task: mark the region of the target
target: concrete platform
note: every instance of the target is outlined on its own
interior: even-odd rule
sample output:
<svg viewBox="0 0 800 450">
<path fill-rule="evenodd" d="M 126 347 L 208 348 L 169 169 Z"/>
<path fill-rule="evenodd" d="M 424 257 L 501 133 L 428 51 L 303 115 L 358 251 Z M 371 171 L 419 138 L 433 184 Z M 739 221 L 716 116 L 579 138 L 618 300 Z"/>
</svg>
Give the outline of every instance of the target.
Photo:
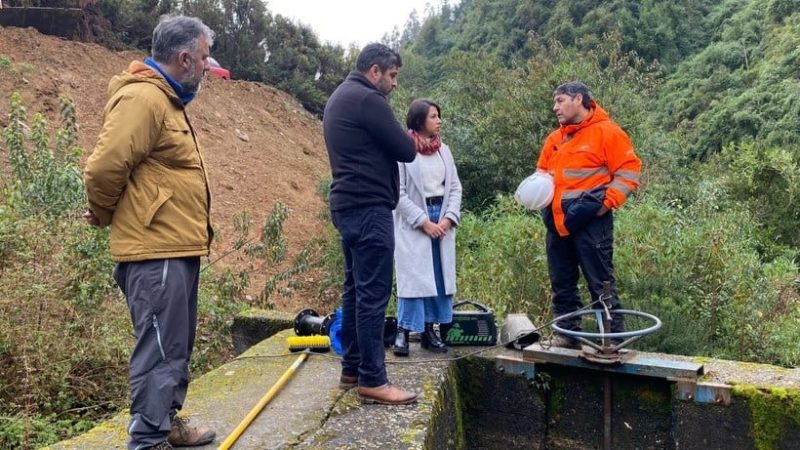
<svg viewBox="0 0 800 450">
<path fill-rule="evenodd" d="M 613 449 L 669 449 L 800 449 L 800 369 L 788 369 L 765 365 L 641 352 L 634 355 L 641 360 L 658 359 L 665 368 L 704 366 L 704 374 L 694 369 L 697 380 L 657 378 L 648 373 L 628 373 L 571 365 L 561 349 L 541 349 L 550 353 L 525 360 L 523 352 L 497 348 L 459 347 L 442 356 L 426 352 L 412 342 L 411 358 L 396 358 L 388 351 L 387 359 L 390 381 L 421 394 L 417 404 L 405 406 L 361 405 L 354 390 L 338 390 L 340 363 L 335 354 L 312 354 L 234 445 L 234 449 L 529 449 L 568 450 L 602 448 L 603 380 L 607 373 L 613 376 Z M 217 440 L 202 449 L 216 449 L 298 356 L 287 352 L 285 339 L 295 333 L 287 329 L 256 345 L 231 362 L 191 382 L 183 414 L 218 431 Z M 55 445 L 51 449 L 125 449 L 128 415 L 126 411 L 81 436 Z M 258 314 L 247 319 L 249 328 L 262 329 L 252 322 Z"/>
<path fill-rule="evenodd" d="M 399 406 L 361 405 L 354 390 L 344 391 L 337 389 L 341 363 L 335 353 L 312 354 L 291 379 L 241 436 L 233 449 L 338 448 L 359 448 L 410 449 L 423 447 L 435 404 L 441 395 L 449 362 L 426 362 L 422 364 L 390 364 L 395 359 L 389 350 L 387 356 L 390 380 L 403 387 L 421 393 L 416 405 Z M 253 347 L 231 362 L 191 382 L 183 414 L 190 416 L 192 421 L 213 427 L 219 435 L 213 443 L 199 449 L 216 449 L 228 435 L 296 359 L 298 355 L 275 357 L 267 356 L 287 353 L 285 338 L 294 335 L 293 331 L 285 330 Z M 126 429 L 130 416 L 126 412 L 82 435 L 49 447 L 53 449 L 125 449 Z M 412 343 L 411 357 L 402 361 L 418 361 L 434 356 Z"/>
</svg>

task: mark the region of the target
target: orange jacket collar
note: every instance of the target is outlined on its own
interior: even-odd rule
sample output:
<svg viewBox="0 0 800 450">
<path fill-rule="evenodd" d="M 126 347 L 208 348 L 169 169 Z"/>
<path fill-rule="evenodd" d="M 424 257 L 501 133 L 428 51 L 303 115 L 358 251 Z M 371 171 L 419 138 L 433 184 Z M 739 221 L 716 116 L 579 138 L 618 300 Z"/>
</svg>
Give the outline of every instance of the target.
<svg viewBox="0 0 800 450">
<path fill-rule="evenodd" d="M 610 118 L 607 112 L 601 107 L 594 100 L 590 100 L 590 110 L 587 116 L 580 123 L 576 124 L 561 125 L 560 129 L 562 136 L 572 135 L 581 129 L 586 127 L 592 124 L 606 120 Z"/>
</svg>

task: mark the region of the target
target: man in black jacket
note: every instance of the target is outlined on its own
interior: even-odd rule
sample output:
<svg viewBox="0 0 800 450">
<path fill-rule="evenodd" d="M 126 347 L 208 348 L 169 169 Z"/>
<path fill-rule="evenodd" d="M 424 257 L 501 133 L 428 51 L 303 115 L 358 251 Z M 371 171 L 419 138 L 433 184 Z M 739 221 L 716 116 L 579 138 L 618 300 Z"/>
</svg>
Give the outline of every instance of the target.
<svg viewBox="0 0 800 450">
<path fill-rule="evenodd" d="M 363 403 L 408 404 L 416 401 L 416 394 L 398 388 L 388 383 L 383 342 L 385 312 L 392 286 L 394 239 L 392 211 L 398 202 L 398 162 L 412 162 L 416 154 L 415 144 L 396 120 L 386 97 L 397 85 L 396 77 L 402 64 L 400 55 L 382 44 L 369 44 L 360 52 L 355 69 L 329 98 L 324 112 L 323 127 L 332 173 L 330 204 L 332 220 L 341 235 L 345 266 L 345 278 L 342 297 L 342 342 L 344 351 L 340 388 L 358 387 L 359 397 Z"/>
</svg>

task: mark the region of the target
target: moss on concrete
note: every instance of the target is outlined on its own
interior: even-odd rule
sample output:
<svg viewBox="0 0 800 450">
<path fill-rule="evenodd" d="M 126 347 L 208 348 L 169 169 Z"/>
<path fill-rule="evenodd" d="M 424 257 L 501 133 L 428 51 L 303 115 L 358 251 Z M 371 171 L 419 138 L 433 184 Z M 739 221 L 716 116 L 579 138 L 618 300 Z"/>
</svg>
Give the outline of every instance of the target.
<svg viewBox="0 0 800 450">
<path fill-rule="evenodd" d="M 452 401 L 455 415 L 456 427 L 455 441 L 454 444 L 456 449 L 466 448 L 466 436 L 463 413 L 463 401 L 460 394 L 457 373 L 454 366 L 451 366 L 449 373 L 450 385 L 450 391 L 453 397 Z"/>
<path fill-rule="evenodd" d="M 614 396 L 628 404 L 637 404 L 640 409 L 653 412 L 666 417 L 670 415 L 672 407 L 672 399 L 670 390 L 658 385 L 652 384 L 634 383 L 617 383 L 614 387 Z"/>
<path fill-rule="evenodd" d="M 314 377 L 280 395 L 293 395 L 291 402 L 302 403 L 308 396 L 316 396 L 317 402 L 304 405 L 292 414 L 273 416 L 280 427 L 296 427 L 296 433 L 273 443 L 302 449 L 347 447 L 346 442 L 358 442 L 361 446 L 382 445 L 388 448 L 465 449 L 467 440 L 483 432 L 487 436 L 484 444 L 510 445 L 513 441 L 499 442 L 508 435 L 527 442 L 529 449 L 534 436 L 548 441 L 589 439 L 588 434 L 569 426 L 575 412 L 574 398 L 593 400 L 595 392 L 590 389 L 576 392 L 569 378 L 557 371 L 537 369 L 536 380 L 526 380 L 515 375 L 499 375 L 495 372 L 493 355 L 484 354 L 459 360 L 452 364 L 398 365 L 392 375 L 403 386 L 413 386 L 420 394 L 417 405 L 394 408 L 361 405 L 355 392 L 334 389 L 340 367 L 324 357 L 311 356 L 297 372 Z M 191 383 L 187 406 L 182 414 L 215 420 L 229 428 L 240 420 L 299 355 L 289 353 L 284 340 L 294 332 L 284 329 L 227 364 Z M 783 448 L 800 427 L 800 390 L 791 388 L 758 388 L 764 379 L 786 383 L 800 382 L 800 372 L 756 364 L 721 362 L 705 358 L 694 358 L 695 362 L 714 368 L 707 378 L 719 382 L 754 379 L 749 385 L 746 380 L 733 387 L 732 393 L 740 403 L 735 406 L 749 409 L 751 420 L 750 436 L 741 435 L 759 450 Z M 615 382 L 615 395 L 626 404 L 636 404 L 660 417 L 668 417 L 673 400 L 668 391 L 637 377 L 635 383 Z M 53 449 L 80 449 L 124 448 L 128 416 L 125 412 L 76 440 L 56 445 Z M 278 316 L 278 323 L 286 324 L 292 314 L 253 310 L 244 315 L 258 321 L 265 316 Z M 514 411 L 514 420 L 497 424 L 496 411 L 504 406 Z M 778 376 L 770 379 L 763 376 L 765 367 Z M 740 409 L 743 424 L 748 414 Z M 568 436 L 561 435 L 566 429 L 573 433 Z M 525 427 L 513 429 L 520 421 Z M 279 408 L 273 414 L 284 414 Z M 236 397 L 234 407 L 229 400 Z"/>
<path fill-rule="evenodd" d="M 561 379 L 557 377 L 551 377 L 548 383 L 547 400 L 549 416 L 554 417 L 560 414 L 564 408 L 564 399 L 566 395 L 566 383 Z"/>
<path fill-rule="evenodd" d="M 466 447 L 458 383 L 458 372 L 454 365 L 450 365 L 439 388 L 434 391 L 435 399 L 432 405 L 430 418 L 427 422 L 427 431 L 424 444 L 424 449 L 436 450 L 444 445 L 449 449 L 459 450 Z M 454 429 L 451 429 L 451 416 L 453 421 Z M 428 388 L 424 386 L 423 391 L 427 394 Z M 431 384 L 431 389 L 436 387 Z"/>
<path fill-rule="evenodd" d="M 469 408 L 480 402 L 480 395 L 482 391 L 485 367 L 485 363 L 476 358 L 469 358 L 458 361 L 457 366 L 457 373 L 458 387 L 461 397 L 463 407 Z"/>
<path fill-rule="evenodd" d="M 331 418 L 346 414 L 352 410 L 361 408 L 361 404 L 359 400 L 357 395 L 349 395 L 345 394 L 336 400 L 332 409 L 329 414 Z"/>
<path fill-rule="evenodd" d="M 291 365 L 298 358 L 300 354 L 290 354 L 285 343 L 286 337 L 294 335 L 291 330 L 284 330 L 276 335 L 264 345 L 247 352 L 235 360 L 208 373 L 196 382 L 191 383 L 188 395 L 192 400 L 189 409 L 184 410 L 184 414 L 190 415 L 195 411 L 213 411 L 219 416 L 232 421 L 242 417 L 242 410 L 219 411 L 214 408 L 220 397 L 224 397 L 230 393 L 239 392 L 247 386 L 252 386 L 253 380 L 269 380 L 276 381 Z M 248 411 L 259 402 L 260 398 L 273 386 L 267 381 L 260 385 L 261 394 L 250 399 L 252 404 L 241 406 Z"/>
<path fill-rule="evenodd" d="M 54 450 L 80 448 L 123 448 L 128 438 L 126 425 L 129 415 L 127 410 L 112 419 L 96 426 L 86 433 L 68 441 L 64 441 L 44 448 L 44 450 Z"/>
<path fill-rule="evenodd" d="M 239 315 L 245 317 L 263 317 L 281 319 L 289 320 L 293 320 L 295 316 L 294 314 L 286 312 L 272 310 L 268 310 L 255 308 L 251 308 L 240 313 Z"/>
<path fill-rule="evenodd" d="M 419 434 L 423 432 L 423 430 L 418 428 L 419 427 L 415 427 L 405 431 L 401 436 L 400 439 L 401 442 L 409 445 L 414 443 L 417 441 Z"/>
<path fill-rule="evenodd" d="M 796 389 L 774 388 L 760 388 L 749 385 L 734 385 L 731 391 L 732 395 L 746 400 L 751 414 L 752 421 L 750 433 L 758 450 L 770 450 L 777 449 L 789 425 L 800 425 L 800 390 Z"/>
<path fill-rule="evenodd" d="M 269 338 L 283 330 L 293 328 L 294 315 L 289 313 L 277 311 L 272 311 L 257 309 L 251 309 L 243 312 L 235 317 L 231 327 L 231 331 L 234 347 L 236 354 L 242 353 L 259 342 Z"/>
</svg>

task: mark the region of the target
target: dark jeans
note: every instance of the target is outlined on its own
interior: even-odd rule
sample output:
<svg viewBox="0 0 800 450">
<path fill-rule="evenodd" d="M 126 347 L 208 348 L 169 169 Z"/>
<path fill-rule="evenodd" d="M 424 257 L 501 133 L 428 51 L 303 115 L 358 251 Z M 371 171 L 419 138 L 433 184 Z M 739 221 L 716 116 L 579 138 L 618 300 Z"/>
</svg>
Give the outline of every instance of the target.
<svg viewBox="0 0 800 450">
<path fill-rule="evenodd" d="M 136 343 L 130 359 L 129 374 L 131 390 L 131 422 L 128 429 L 129 436 L 128 449 L 133 450 L 153 446 L 166 440 L 171 428 L 171 418 L 182 408 L 188 386 L 188 366 L 195 338 L 200 257 L 179 258 L 118 263 L 113 276 L 126 297 L 136 338 Z"/>
<path fill-rule="evenodd" d="M 578 290 L 579 268 L 586 280 L 591 296 L 591 301 L 597 300 L 603 292 L 603 281 L 609 281 L 611 285 L 611 300 L 612 310 L 621 308 L 617 295 L 613 267 L 613 216 L 610 212 L 590 222 L 584 227 L 566 237 L 561 237 L 553 231 L 547 230 L 546 246 L 550 279 L 552 288 L 554 313 L 556 317 L 576 311 L 583 306 Z M 580 330 L 580 316 L 557 322 L 560 327 L 569 330 Z M 623 316 L 612 314 L 611 332 L 624 332 Z M 595 304 L 594 309 L 600 309 L 603 305 Z"/>
<path fill-rule="evenodd" d="M 367 387 L 380 386 L 388 382 L 385 365 L 385 357 L 383 341 L 385 313 L 392 287 L 394 240 L 392 211 L 387 206 L 372 206 L 332 211 L 332 220 L 341 235 L 345 269 L 345 278 L 342 296 L 342 324 L 341 337 L 344 353 L 342 364 L 342 375 L 359 377 L 359 385 Z"/>
</svg>

